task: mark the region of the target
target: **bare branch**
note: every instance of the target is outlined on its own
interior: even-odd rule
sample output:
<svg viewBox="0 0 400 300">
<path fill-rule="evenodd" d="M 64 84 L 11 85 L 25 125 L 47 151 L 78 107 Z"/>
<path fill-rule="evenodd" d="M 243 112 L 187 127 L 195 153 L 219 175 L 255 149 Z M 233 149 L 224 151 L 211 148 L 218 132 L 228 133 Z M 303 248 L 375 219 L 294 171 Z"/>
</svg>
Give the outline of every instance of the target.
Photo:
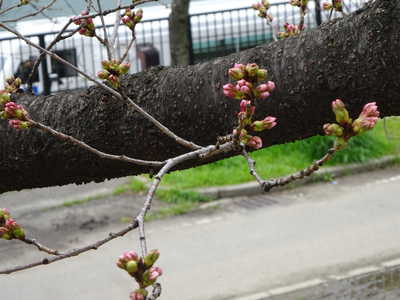
<svg viewBox="0 0 400 300">
<path fill-rule="evenodd" d="M 62 255 L 64 254 L 58 251 L 59 250 L 54 250 L 45 246 L 41 244 L 37 241 L 35 239 L 25 238 L 27 237 L 23 238 L 25 239 L 19 240 L 27 244 L 36 246 L 39 251 L 45 252 L 52 255 Z"/>
<path fill-rule="evenodd" d="M 18 266 L 6 269 L 0 271 L 0 275 L 8 275 L 16 272 L 33 268 L 38 266 L 51 264 L 52 263 L 65 259 L 80 255 L 82 253 L 92 250 L 96 250 L 113 239 L 124 236 L 127 233 L 138 227 L 137 221 L 134 221 L 126 227 L 119 231 L 115 233 L 111 233 L 105 238 L 94 243 L 88 245 L 81 248 L 73 249 L 68 251 L 63 254 L 51 257 L 48 257 L 32 263 Z"/>
<path fill-rule="evenodd" d="M 120 11 L 117 11 L 116 14 L 115 21 L 113 29 L 113 33 L 110 39 L 110 43 L 114 48 L 117 38 L 118 34 L 118 30 L 121 20 L 121 16 Z M 117 6 L 121 6 L 121 0 L 118 0 Z"/>
<path fill-rule="evenodd" d="M 144 228 L 144 220 L 147 213 L 150 209 L 156 191 L 161 181 L 163 176 L 175 166 L 185 161 L 196 158 L 200 160 L 211 156 L 217 155 L 222 152 L 228 152 L 233 150 L 237 148 L 237 144 L 233 142 L 228 142 L 220 146 L 212 145 L 181 155 L 171 159 L 167 160 L 167 162 L 155 176 L 153 181 L 147 193 L 145 201 L 141 211 L 136 218 L 139 225 L 140 244 L 143 258 L 147 254 L 147 250 L 145 233 Z"/>
<path fill-rule="evenodd" d="M 120 5 L 114 8 L 108 10 L 104 10 L 101 14 L 98 12 L 91 14 L 77 17 L 76 19 L 81 19 L 94 18 L 101 15 L 105 16 L 112 13 L 128 8 L 133 9 L 137 6 L 145 3 L 154 2 L 158 0 L 138 0 L 140 1 L 136 1 L 132 4 L 128 5 Z"/>
<path fill-rule="evenodd" d="M 111 44 L 109 43 L 108 34 L 105 22 L 100 0 L 97 0 L 98 10 L 99 10 L 100 18 L 102 25 L 104 37 L 104 43 L 103 43 L 106 48 L 108 57 L 108 60 L 111 60 L 113 57 L 113 52 L 114 52 L 112 48 L 113 48 Z"/>
<path fill-rule="evenodd" d="M 72 36 L 79 31 L 79 28 L 76 29 L 63 37 L 62 35 L 68 28 L 72 23 L 72 19 L 70 19 L 63 27 L 56 36 L 46 49 L 49 51 L 60 41 L 68 38 Z M 34 65 L 27 81 L 28 83 L 28 90 L 32 92 L 32 83 L 34 74 L 36 73 L 39 66 L 46 54 L 45 52 L 41 52 Z"/>
<path fill-rule="evenodd" d="M 133 44 L 136 40 L 136 35 L 135 37 L 134 32 L 132 32 L 133 34 L 133 36 L 128 45 L 125 51 L 120 60 L 122 62 L 126 59 Z"/>
<path fill-rule="evenodd" d="M 306 168 L 300 171 L 284 177 L 268 180 L 263 180 L 255 170 L 255 162 L 249 155 L 243 147 L 242 155 L 246 158 L 251 175 L 254 176 L 257 181 L 265 192 L 271 191 L 271 188 L 278 186 L 282 186 L 292 182 L 293 181 L 304 178 L 304 177 L 309 176 L 316 171 L 326 162 L 331 158 L 338 149 L 335 147 L 329 149 L 325 155 L 320 159 L 314 162 Z"/>
<path fill-rule="evenodd" d="M 45 6 L 40 8 L 36 7 L 33 3 L 29 3 L 37 10 L 35 12 L 19 17 L 14 19 L 10 19 L 2 21 L 3 23 L 16 22 L 17 22 L 23 19 L 35 16 L 42 13 L 47 9 L 51 7 L 57 0 L 52 0 L 49 4 Z"/>
<path fill-rule="evenodd" d="M 114 160 L 122 161 L 139 165 L 145 165 L 157 167 L 160 167 L 165 164 L 165 162 L 155 161 L 149 161 L 131 158 L 124 155 L 113 155 L 105 153 L 73 137 L 60 132 L 52 128 L 28 118 L 26 119 L 33 124 L 32 126 L 46 132 L 51 134 L 62 140 L 67 141 L 82 148 L 91 152 L 99 156 L 99 157 Z"/>
</svg>

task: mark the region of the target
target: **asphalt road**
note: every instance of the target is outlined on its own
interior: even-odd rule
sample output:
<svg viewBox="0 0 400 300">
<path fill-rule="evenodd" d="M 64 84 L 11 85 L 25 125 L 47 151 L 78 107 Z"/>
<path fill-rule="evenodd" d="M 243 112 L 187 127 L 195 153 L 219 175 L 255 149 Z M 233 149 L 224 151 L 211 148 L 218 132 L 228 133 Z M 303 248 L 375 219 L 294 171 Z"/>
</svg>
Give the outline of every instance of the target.
<svg viewBox="0 0 400 300">
<path fill-rule="evenodd" d="M 189 215 L 151 222 L 147 225 L 150 248 L 158 248 L 162 252 L 159 264 L 165 271 L 161 280 L 164 290 L 161 299 L 176 300 L 221 300 L 264 291 L 271 288 L 314 278 L 321 278 L 390 259 L 400 258 L 400 168 L 396 167 L 339 179 L 335 182 L 321 183 L 255 197 L 230 199 L 221 202 L 219 208 L 213 207 Z M 63 300 L 78 299 L 128 299 L 129 291 L 134 289 L 133 281 L 114 265 L 117 257 L 125 250 L 138 249 L 137 236 L 136 231 L 127 237 L 113 242 L 101 249 L 69 260 L 7 276 L 0 277 L 1 299 Z M 1 267 L 29 261 L 41 256 L 31 251 L 13 252 L 3 245 L 7 241 L 0 241 L 0 263 Z M 79 235 L 79 245 L 104 236 L 104 232 L 94 230 Z M 112 224 L 105 229 L 119 228 L 118 224 Z"/>
</svg>

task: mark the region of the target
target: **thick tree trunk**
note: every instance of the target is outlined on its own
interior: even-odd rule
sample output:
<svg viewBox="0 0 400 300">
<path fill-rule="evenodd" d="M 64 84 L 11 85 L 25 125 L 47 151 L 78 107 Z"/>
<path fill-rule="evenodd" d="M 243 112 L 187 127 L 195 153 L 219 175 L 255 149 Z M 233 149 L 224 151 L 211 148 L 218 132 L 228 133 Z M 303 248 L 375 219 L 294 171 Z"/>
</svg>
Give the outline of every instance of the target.
<svg viewBox="0 0 400 300">
<path fill-rule="evenodd" d="M 176 133 L 201 145 L 213 144 L 218 136 L 230 133 L 235 125 L 239 102 L 223 97 L 222 85 L 227 82 L 227 69 L 235 62 L 247 63 L 254 62 L 269 70 L 270 78 L 275 81 L 277 88 L 272 97 L 262 102 L 257 110 L 258 119 L 270 114 L 279 118 L 278 127 L 261 134 L 266 146 L 287 142 L 321 133 L 322 124 L 333 120 L 330 102 L 337 97 L 345 100 L 354 116 L 366 102 L 376 101 L 383 116 L 400 114 L 400 0 L 378 0 L 364 10 L 305 33 L 296 38 L 291 38 L 255 48 L 209 62 L 193 66 L 173 68 L 153 68 L 146 72 L 132 75 L 124 81 L 124 89 L 134 100 Z M 22 96 L 19 101 L 27 106 L 33 118 L 66 133 L 74 136 L 103 151 L 114 154 L 125 154 L 136 158 L 160 160 L 182 153 L 186 150 L 168 137 L 162 135 L 153 125 L 99 88 L 91 88 L 85 91 L 42 97 Z M 1 148 L 0 153 L 0 191 L 72 183 L 78 183 L 152 171 L 147 168 L 100 159 L 92 154 L 35 130 L 20 132 L 8 128 L 5 121 L 0 127 Z M 187 168 L 202 163 L 192 161 L 180 168 Z"/>
<path fill-rule="evenodd" d="M 190 28 L 189 5 L 190 0 L 173 0 L 172 2 L 171 13 L 169 19 L 169 35 L 170 43 L 171 59 L 171 63 L 174 67 L 178 65 L 183 66 L 187 65 L 191 63 L 191 51 Z"/>
</svg>

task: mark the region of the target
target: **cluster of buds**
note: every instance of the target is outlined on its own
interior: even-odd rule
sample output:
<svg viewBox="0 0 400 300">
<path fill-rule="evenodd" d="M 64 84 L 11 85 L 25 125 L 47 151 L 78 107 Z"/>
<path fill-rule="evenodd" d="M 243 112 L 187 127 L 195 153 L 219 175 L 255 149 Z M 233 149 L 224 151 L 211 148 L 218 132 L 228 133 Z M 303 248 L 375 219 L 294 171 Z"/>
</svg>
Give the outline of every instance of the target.
<svg viewBox="0 0 400 300">
<path fill-rule="evenodd" d="M 120 61 L 116 60 L 109 60 L 111 61 L 104 60 L 102 63 L 103 70 L 99 72 L 98 72 L 97 76 L 101 79 L 105 80 L 111 84 L 114 88 L 118 88 L 120 85 L 120 76 L 127 73 L 128 72 L 130 68 L 130 64 L 128 63 L 120 63 Z"/>
<path fill-rule="evenodd" d="M 326 10 L 334 10 L 338 12 L 342 12 L 343 10 L 343 5 L 342 0 L 332 0 L 332 2 L 331 3 L 325 2 L 323 4 L 323 9 Z"/>
<path fill-rule="evenodd" d="M 282 39 L 298 35 L 303 29 L 304 31 L 304 26 L 301 27 L 301 28 L 297 25 L 286 23 L 284 25 L 284 32 L 279 32 L 278 35 L 279 38 Z"/>
<path fill-rule="evenodd" d="M 117 262 L 117 266 L 122 269 L 126 271 L 133 277 L 134 277 L 140 288 L 134 291 L 130 295 L 131 300 L 145 300 L 148 294 L 146 288 L 154 284 L 157 280 L 163 273 L 161 268 L 152 266 L 156 262 L 160 255 L 159 250 L 152 250 L 143 258 L 138 256 L 136 252 L 134 251 L 125 252 L 124 254 L 120 256 Z"/>
<path fill-rule="evenodd" d="M 223 85 L 224 95 L 230 98 L 241 100 L 240 105 L 240 111 L 238 114 L 238 127 L 234 129 L 233 134 L 234 139 L 238 141 L 241 145 L 246 145 L 257 150 L 262 147 L 262 141 L 260 137 L 249 134 L 249 131 L 259 132 L 273 128 L 276 124 L 276 118 L 269 116 L 260 121 L 253 121 L 255 110 L 255 100 L 263 100 L 269 97 L 271 92 L 275 89 L 275 84 L 271 80 L 264 83 L 260 83 L 266 80 L 267 76 L 267 71 L 264 69 L 260 69 L 257 64 L 252 63 L 247 65 L 239 64 L 235 64 L 228 72 L 230 78 L 237 81 L 236 84 L 230 83 Z"/>
<path fill-rule="evenodd" d="M 31 123 L 27 119 L 28 114 L 26 110 L 22 106 L 17 104 L 11 100 L 11 93 L 16 92 L 19 88 L 22 81 L 18 78 L 12 78 L 14 77 L 6 79 L 7 85 L 4 90 L 0 91 L 0 116 L 2 119 L 9 120 L 9 125 L 16 129 L 26 129 L 30 127 Z"/>
<path fill-rule="evenodd" d="M 8 240 L 14 239 L 18 239 L 22 240 L 25 238 L 25 234 L 23 228 L 19 225 L 17 224 L 13 218 L 11 218 L 10 212 L 5 208 L 1 209 L 0 210 L 0 238 Z"/>
<path fill-rule="evenodd" d="M 306 12 L 308 3 L 308 0 L 291 0 L 290 3 L 292 6 L 299 7 L 302 11 L 304 13 Z"/>
<path fill-rule="evenodd" d="M 348 140 L 352 137 L 371 129 L 375 126 L 379 118 L 379 113 L 378 108 L 375 102 L 368 103 L 364 106 L 362 111 L 357 119 L 353 121 L 349 116 L 349 114 L 344 104 L 340 99 L 336 99 L 336 100 L 332 102 L 332 109 L 335 115 L 337 123 L 325 124 L 323 127 L 326 135 L 335 136 L 336 138 L 336 147 L 339 149 L 344 148 L 347 144 Z"/>
<path fill-rule="evenodd" d="M 135 26 L 140 22 L 143 16 L 143 10 L 141 9 L 139 9 L 135 12 L 131 12 L 133 11 L 129 8 L 128 7 L 125 11 L 124 15 L 122 16 L 122 20 L 123 24 L 127 26 L 129 29 L 134 30 Z"/>
<path fill-rule="evenodd" d="M 258 16 L 262 18 L 265 18 L 268 22 L 272 22 L 273 18 L 272 18 L 271 14 L 268 14 L 268 11 L 270 7 L 270 4 L 268 0 L 263 0 L 260 2 L 256 3 L 252 5 L 252 8 L 258 11 Z"/>
<path fill-rule="evenodd" d="M 93 37 L 95 34 L 95 26 L 93 22 L 93 18 L 90 17 L 84 18 L 75 17 L 73 20 L 74 24 L 80 26 L 79 33 L 82 35 L 89 37 Z M 80 17 L 87 16 L 89 15 L 89 11 L 85 10 L 81 12 Z"/>
<path fill-rule="evenodd" d="M 30 0 L 20 0 L 20 5 L 25 5 L 29 4 Z"/>
<path fill-rule="evenodd" d="M 246 65 L 240 64 L 235 64 L 234 67 L 229 69 L 228 74 L 233 80 L 237 80 L 236 85 L 229 83 L 223 86 L 224 93 L 227 97 L 240 100 L 245 99 L 266 99 L 275 88 L 275 85 L 271 80 L 264 84 L 256 85 L 260 82 L 265 80 L 268 72 L 264 69 L 260 69 L 255 63 Z"/>
</svg>

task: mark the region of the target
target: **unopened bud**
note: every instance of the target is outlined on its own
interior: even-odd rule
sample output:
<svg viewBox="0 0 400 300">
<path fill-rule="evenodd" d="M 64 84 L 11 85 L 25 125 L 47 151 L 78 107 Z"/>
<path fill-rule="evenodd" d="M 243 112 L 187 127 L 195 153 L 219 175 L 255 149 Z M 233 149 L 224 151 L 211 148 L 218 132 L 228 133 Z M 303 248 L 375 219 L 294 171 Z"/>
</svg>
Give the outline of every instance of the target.
<svg viewBox="0 0 400 300">
<path fill-rule="evenodd" d="M 252 136 L 246 144 L 248 146 L 255 149 L 260 149 L 262 146 L 262 139 L 260 137 L 256 136 Z"/>
<path fill-rule="evenodd" d="M 257 131 L 261 131 L 270 129 L 277 125 L 276 118 L 271 116 L 269 116 L 264 119 L 264 120 L 261 121 L 257 121 L 253 122 L 252 126 L 252 130 Z"/>
<path fill-rule="evenodd" d="M 324 124 L 323 129 L 326 135 L 331 136 L 335 136 L 339 137 L 343 135 L 343 128 L 339 125 L 334 123 L 332 124 L 327 123 L 329 124 Z"/>
<path fill-rule="evenodd" d="M 238 80 L 243 79 L 245 74 L 243 72 L 240 68 L 230 68 L 228 71 L 229 76 L 233 79 L 236 80 Z"/>
<path fill-rule="evenodd" d="M 336 118 L 336 120 L 339 124 L 344 125 L 350 122 L 349 114 L 344 104 L 340 99 L 336 99 L 336 100 L 332 102 L 332 109 L 335 114 Z"/>
<path fill-rule="evenodd" d="M 135 273 L 138 269 L 138 263 L 135 261 L 131 260 L 127 262 L 125 266 L 127 272 L 131 274 Z"/>
<path fill-rule="evenodd" d="M 144 263 L 146 267 L 147 268 L 148 268 L 152 267 L 155 262 L 156 262 L 160 255 L 160 252 L 156 249 L 152 250 L 144 257 Z"/>
<path fill-rule="evenodd" d="M 254 63 L 250 63 L 252 64 L 247 64 L 246 66 L 246 70 L 247 74 L 250 78 L 255 79 L 257 78 L 257 73 L 259 69 L 258 65 Z"/>
<path fill-rule="evenodd" d="M 130 294 L 130 299 L 133 300 L 145 300 L 146 296 L 147 298 L 148 292 L 144 289 L 138 289 L 136 290 Z"/>
</svg>

